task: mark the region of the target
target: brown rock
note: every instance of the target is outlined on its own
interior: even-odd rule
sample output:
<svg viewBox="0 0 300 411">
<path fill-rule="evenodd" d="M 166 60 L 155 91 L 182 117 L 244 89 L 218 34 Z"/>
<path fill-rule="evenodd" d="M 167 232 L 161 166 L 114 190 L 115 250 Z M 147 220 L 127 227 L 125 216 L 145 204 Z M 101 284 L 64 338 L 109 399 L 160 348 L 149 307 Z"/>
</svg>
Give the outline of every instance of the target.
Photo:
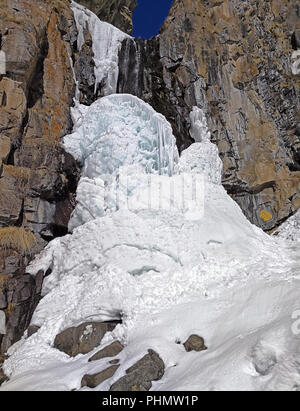
<svg viewBox="0 0 300 411">
<path fill-rule="evenodd" d="M 87 386 L 91 388 L 95 388 L 96 387 L 106 380 L 112 377 L 115 373 L 119 367 L 119 365 L 112 365 L 112 366 L 96 374 L 92 375 L 85 375 L 82 379 L 81 385 L 82 387 Z"/>
<path fill-rule="evenodd" d="M 39 326 L 34 325 L 30 325 L 27 330 L 27 336 L 28 338 L 36 333 L 40 328 Z"/>
<path fill-rule="evenodd" d="M 95 354 L 90 358 L 89 357 L 89 362 L 92 361 L 96 361 L 106 357 L 113 357 L 117 355 L 122 351 L 124 347 L 119 341 L 115 341 L 101 350 Z"/>
<path fill-rule="evenodd" d="M 4 166 L 3 169 L 2 176 L 0 179 L 0 225 L 16 225 L 20 219 L 23 205 L 24 194 L 26 190 L 26 185 L 28 181 L 29 173 L 27 169 L 20 168 L 16 168 L 12 166 Z"/>
<path fill-rule="evenodd" d="M 152 386 L 152 382 L 159 380 L 163 377 L 165 369 L 164 363 L 157 353 L 152 350 L 148 350 L 148 354 L 146 355 L 140 360 L 126 371 L 126 375 L 121 378 L 117 381 L 111 386 L 110 391 L 149 391 Z"/>
<path fill-rule="evenodd" d="M 88 323 L 84 323 L 77 327 L 73 327 L 66 330 L 57 335 L 54 342 L 54 347 L 60 350 L 73 357 L 79 354 L 87 354 L 95 348 L 100 344 L 106 332 L 112 331 L 116 326 L 118 322 L 105 322 L 101 323 L 93 322 Z"/>
<path fill-rule="evenodd" d="M 233 0 L 205 2 L 186 0 L 173 2 L 170 13 L 161 31 L 160 40 L 160 54 L 165 67 L 164 80 L 168 88 L 176 86 L 181 90 L 185 104 L 189 107 L 197 105 L 205 110 L 214 141 L 218 144 L 220 155 L 224 162 L 223 183 L 227 190 L 238 203 L 250 221 L 266 230 L 271 229 L 299 208 L 300 168 L 300 157 L 299 138 L 296 131 L 299 120 L 299 98 L 300 76 L 292 76 L 290 59 L 297 42 L 296 35 L 300 28 L 300 22 L 296 6 L 287 0 L 260 1 L 256 2 Z"/>
<path fill-rule="evenodd" d="M 186 351 L 189 352 L 194 351 L 198 351 L 196 352 L 207 350 L 207 348 L 205 345 L 204 339 L 201 337 L 197 335 L 191 335 L 188 339 L 183 345 L 184 345 Z"/>
<path fill-rule="evenodd" d="M 29 275 L 18 274 L 13 277 L 8 277 L 6 287 L 7 307 L 5 311 L 7 319 L 6 328 L 6 333 L 3 337 L 1 344 L 1 352 L 6 352 L 9 347 L 21 338 L 24 332 L 29 325 L 33 313 L 41 297 L 41 291 L 44 273 L 40 271 L 35 278 Z"/>
<path fill-rule="evenodd" d="M 128 34 L 132 34 L 132 14 L 137 6 L 137 0 L 80 0 L 77 2 L 88 8 L 92 11 L 102 20 L 112 24 Z"/>
</svg>

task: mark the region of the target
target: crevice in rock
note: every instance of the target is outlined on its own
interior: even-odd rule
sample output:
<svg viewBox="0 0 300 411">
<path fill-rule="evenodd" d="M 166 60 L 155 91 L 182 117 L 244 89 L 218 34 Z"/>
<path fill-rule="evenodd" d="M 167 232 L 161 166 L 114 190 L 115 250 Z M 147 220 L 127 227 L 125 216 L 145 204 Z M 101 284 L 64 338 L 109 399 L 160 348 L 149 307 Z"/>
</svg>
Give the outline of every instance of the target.
<svg viewBox="0 0 300 411">
<path fill-rule="evenodd" d="M 22 204 L 20 212 L 19 217 L 15 225 L 17 227 L 21 227 L 23 223 L 24 219 L 24 198 L 22 201 Z"/>
<path fill-rule="evenodd" d="M 295 32 L 294 31 L 291 37 L 291 45 L 293 49 L 294 50 L 298 50 L 298 45 L 299 45 L 298 43 L 297 36 Z"/>
<path fill-rule="evenodd" d="M 49 46 L 48 40 L 45 34 L 40 49 L 40 53 L 38 57 L 34 72 L 33 72 L 30 83 L 28 88 L 28 92 L 27 105 L 28 109 L 32 108 L 36 103 L 44 94 L 43 82 L 44 72 L 44 61 L 48 54 Z"/>
<path fill-rule="evenodd" d="M 29 119 L 29 114 L 28 110 L 27 110 L 22 122 L 20 129 L 19 136 L 17 140 L 12 144 L 11 149 L 6 162 L 7 165 L 11 165 L 14 166 L 15 164 L 15 158 L 14 158 L 16 150 L 19 149 L 22 143 L 22 138 L 26 129 Z"/>
<path fill-rule="evenodd" d="M 1 104 L 2 107 L 5 107 L 7 104 L 7 96 L 5 90 L 3 93 Z"/>
</svg>

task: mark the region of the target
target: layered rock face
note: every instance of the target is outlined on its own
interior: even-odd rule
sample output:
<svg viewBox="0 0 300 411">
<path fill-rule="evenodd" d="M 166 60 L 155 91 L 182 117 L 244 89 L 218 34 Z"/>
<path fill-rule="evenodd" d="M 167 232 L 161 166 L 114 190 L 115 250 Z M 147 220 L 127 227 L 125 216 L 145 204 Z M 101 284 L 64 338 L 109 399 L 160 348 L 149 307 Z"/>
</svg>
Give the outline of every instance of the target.
<svg viewBox="0 0 300 411">
<path fill-rule="evenodd" d="M 297 43 L 300 26 L 299 6 L 287 0 L 257 1 L 251 0 L 196 1 L 188 0 L 176 0 L 173 4 L 170 14 L 163 27 L 160 39 L 160 55 L 165 66 L 164 71 L 166 83 L 178 82 L 183 90 L 184 101 L 189 105 L 191 100 L 206 111 L 213 137 L 218 146 L 224 166 L 223 183 L 227 190 L 239 204 L 250 221 L 266 230 L 270 230 L 300 207 L 300 184 L 299 140 L 300 102 L 299 97 L 300 77 L 292 74 L 291 57 L 294 49 L 300 47 Z"/>
<path fill-rule="evenodd" d="M 188 114 L 195 104 L 206 111 L 214 141 L 218 146 L 224 167 L 223 182 L 227 190 L 239 204 L 250 221 L 266 230 L 271 230 L 300 207 L 299 115 L 299 95 L 300 77 L 292 74 L 292 53 L 299 46 L 299 8 L 293 2 L 277 0 L 268 1 L 240 0 L 207 1 L 175 0 L 159 36 L 148 41 L 136 40 L 125 40 L 120 55 L 119 92 L 131 92 L 153 105 L 156 110 L 164 114 L 172 124 L 180 151 L 191 143 L 188 132 L 189 125 Z"/>
<path fill-rule="evenodd" d="M 137 6 L 137 0 L 79 0 L 78 3 L 86 7 L 96 14 L 101 20 L 112 24 L 124 32 L 128 34 L 132 34 L 132 14 Z"/>
<path fill-rule="evenodd" d="M 6 74 L 0 76 L 0 253 L 0 294 L 2 298 L 1 309 L 5 311 L 7 323 L 5 336 L 0 336 L 1 349 L 4 353 L 8 347 L 20 337 L 27 326 L 40 294 L 41 286 L 41 278 L 35 280 L 25 274 L 25 267 L 34 254 L 42 249 L 50 239 L 66 233 L 69 216 L 73 208 L 73 195 L 75 191 L 78 168 L 74 160 L 63 149 L 60 144 L 60 138 L 70 131 L 72 125 L 69 108 L 72 104 L 75 88 L 72 69 L 72 47 L 77 35 L 68 0 L 25 2 L 21 0 L 2 0 L 0 7 L 0 21 L 1 47 L 6 55 Z"/>
</svg>

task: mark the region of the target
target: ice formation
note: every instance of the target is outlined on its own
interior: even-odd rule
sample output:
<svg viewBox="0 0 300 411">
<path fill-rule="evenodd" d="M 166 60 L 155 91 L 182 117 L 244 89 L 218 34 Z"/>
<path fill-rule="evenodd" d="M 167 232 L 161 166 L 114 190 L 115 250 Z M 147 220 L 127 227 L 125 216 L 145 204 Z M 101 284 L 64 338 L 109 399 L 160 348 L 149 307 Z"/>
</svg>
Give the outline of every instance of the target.
<svg viewBox="0 0 300 411">
<path fill-rule="evenodd" d="M 6 332 L 6 316 L 4 311 L 0 310 L 0 334 L 5 334 Z"/>
<path fill-rule="evenodd" d="M 140 164 L 148 173 L 155 172 L 172 175 L 174 171 L 175 164 L 178 160 L 178 153 L 171 127 L 164 117 L 153 110 L 151 106 L 134 96 L 123 94 L 114 94 L 98 100 L 75 123 L 75 131 L 64 138 L 64 144 L 67 150 L 79 161 L 84 164 L 83 176 L 91 178 L 106 174 L 111 174 L 124 166 Z M 72 118 L 76 120 L 77 114 L 73 114 Z M 78 105 L 74 110 L 78 111 Z"/>
<path fill-rule="evenodd" d="M 80 51 L 84 43 L 84 29 L 88 28 L 92 38 L 92 45 L 94 56 L 94 61 L 95 65 L 94 70 L 96 80 L 95 85 L 95 92 L 96 92 L 99 84 L 102 84 L 102 88 L 104 95 L 112 94 L 116 92 L 117 88 L 117 83 L 119 70 L 118 65 L 118 52 L 123 40 L 131 37 L 107 22 L 100 21 L 96 15 L 84 7 L 72 1 L 71 7 L 73 12 L 78 32 L 77 46 Z"/>
<path fill-rule="evenodd" d="M 99 385 L 95 390 L 107 390 L 131 365 L 151 348 L 158 352 L 167 367 L 162 380 L 153 385 L 153 390 L 300 390 L 299 360 L 300 354 L 299 336 L 292 325 L 300 303 L 298 243 L 270 236 L 248 222 L 238 205 L 229 197 L 221 184 L 222 165 L 217 148 L 211 143 L 204 112 L 195 107 L 191 114 L 191 135 L 195 141 L 179 158 L 170 126 L 166 119 L 136 97 L 111 94 L 88 107 L 77 104 L 72 110 L 74 132 L 64 139 L 65 148 L 82 163 L 83 169 L 77 192 L 77 206 L 69 223 L 72 234 L 53 240 L 26 270 L 34 276 L 40 269 L 53 271 L 45 279 L 42 298 L 31 322 L 41 327 L 37 333 L 12 346 L 3 369 L 10 379 L 0 390 L 64 390 L 79 389 L 83 374 L 98 372 L 106 368 L 106 361 L 88 362 L 88 358 L 96 352 L 71 358 L 52 347 L 56 335 L 62 330 L 91 320 L 100 321 L 122 318 L 122 323 L 112 333 L 108 333 L 96 351 L 117 338 L 126 345 L 120 356 L 120 366 L 114 377 Z M 106 78 L 106 94 L 114 92 L 117 47 L 123 35 L 98 20 L 83 8 L 73 3 L 73 8 L 79 29 L 79 48 L 83 40 L 83 26 L 87 23 L 94 39 L 103 36 L 102 47 L 94 40 L 98 82 Z M 186 353 L 179 341 L 185 341 L 193 332 L 204 337 L 209 350 L 202 353 Z M 111 78 L 106 74 L 112 67 Z"/>
</svg>

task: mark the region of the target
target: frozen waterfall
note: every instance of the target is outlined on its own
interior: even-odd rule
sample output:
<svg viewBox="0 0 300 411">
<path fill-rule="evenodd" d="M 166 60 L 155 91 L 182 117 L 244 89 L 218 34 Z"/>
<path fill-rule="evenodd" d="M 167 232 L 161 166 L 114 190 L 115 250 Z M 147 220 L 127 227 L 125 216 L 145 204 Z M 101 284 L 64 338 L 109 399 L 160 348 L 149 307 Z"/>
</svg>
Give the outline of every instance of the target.
<svg viewBox="0 0 300 411">
<path fill-rule="evenodd" d="M 108 23 L 100 21 L 98 17 L 89 10 L 73 1 L 72 2 L 71 7 L 73 12 L 78 32 L 77 46 L 80 51 L 84 43 L 84 31 L 87 27 L 92 37 L 92 45 L 94 56 L 94 61 L 95 65 L 94 70 L 96 80 L 95 85 L 95 94 L 99 84 L 102 84 L 104 96 L 115 93 L 117 89 L 117 83 L 119 70 L 118 65 L 118 52 L 124 39 L 131 37 L 115 27 Z"/>
<path fill-rule="evenodd" d="M 64 138 L 64 145 L 71 154 L 84 165 L 83 175 L 91 178 L 104 174 L 111 174 L 122 166 L 135 164 L 140 164 L 146 172 L 172 175 L 178 160 L 178 153 L 174 136 L 170 125 L 163 116 L 155 112 L 152 107 L 133 95 L 114 94 L 98 100 L 87 110 L 84 105 L 78 116 L 78 106 L 73 111 L 73 118 L 75 122 L 74 132 Z"/>
</svg>

